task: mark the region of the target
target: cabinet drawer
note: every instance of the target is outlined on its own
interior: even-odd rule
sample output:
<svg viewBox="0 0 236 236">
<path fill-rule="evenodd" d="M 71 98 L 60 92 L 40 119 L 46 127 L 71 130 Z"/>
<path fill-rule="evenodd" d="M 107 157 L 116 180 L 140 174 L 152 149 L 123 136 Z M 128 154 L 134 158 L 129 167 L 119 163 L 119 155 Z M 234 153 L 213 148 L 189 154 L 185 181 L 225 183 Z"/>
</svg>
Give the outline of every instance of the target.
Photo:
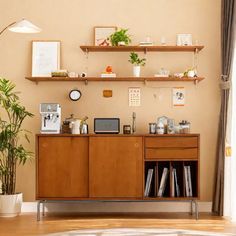
<svg viewBox="0 0 236 236">
<path fill-rule="evenodd" d="M 198 149 L 196 148 L 146 148 L 145 151 L 145 158 L 148 159 L 173 159 L 171 160 L 180 159 L 198 159 Z"/>
<path fill-rule="evenodd" d="M 145 147 L 148 148 L 162 148 L 169 147 L 173 148 L 193 147 L 198 147 L 198 137 L 149 137 L 145 138 Z"/>
</svg>

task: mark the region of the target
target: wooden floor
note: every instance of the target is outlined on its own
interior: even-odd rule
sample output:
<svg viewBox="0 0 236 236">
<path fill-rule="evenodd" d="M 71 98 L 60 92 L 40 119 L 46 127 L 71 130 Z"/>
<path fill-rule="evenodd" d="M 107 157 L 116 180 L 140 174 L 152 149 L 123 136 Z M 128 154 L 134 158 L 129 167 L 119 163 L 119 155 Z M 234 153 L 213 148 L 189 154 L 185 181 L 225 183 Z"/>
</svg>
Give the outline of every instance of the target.
<svg viewBox="0 0 236 236">
<path fill-rule="evenodd" d="M 236 234 L 236 225 L 224 218 L 210 215 L 208 214 L 200 214 L 200 219 L 196 221 L 193 216 L 183 213 L 174 213 L 136 214 L 107 214 L 86 214 L 82 214 L 74 216 L 47 215 L 38 223 L 36 219 L 36 214 L 22 214 L 21 216 L 13 218 L 0 218 L 0 236 L 37 235 L 42 235 L 48 233 L 52 233 L 72 230 L 85 229 L 90 229 L 122 227 L 142 227 L 173 229 L 202 230 L 201 231 L 227 232 Z"/>
</svg>

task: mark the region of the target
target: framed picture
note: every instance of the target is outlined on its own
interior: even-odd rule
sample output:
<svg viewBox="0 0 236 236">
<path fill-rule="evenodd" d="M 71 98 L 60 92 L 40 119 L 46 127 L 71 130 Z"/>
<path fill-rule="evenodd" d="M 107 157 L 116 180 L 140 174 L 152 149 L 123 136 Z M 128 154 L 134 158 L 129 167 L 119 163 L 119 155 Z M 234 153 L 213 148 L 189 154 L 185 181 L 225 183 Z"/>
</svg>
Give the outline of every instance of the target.
<svg viewBox="0 0 236 236">
<path fill-rule="evenodd" d="M 173 106 L 184 106 L 185 104 L 185 88 L 183 87 L 175 87 L 174 86 L 172 95 L 173 97 Z"/>
<path fill-rule="evenodd" d="M 32 41 L 32 77 L 47 77 L 51 76 L 51 71 L 55 71 L 60 69 L 60 52 L 61 42 L 59 41 Z"/>
<path fill-rule="evenodd" d="M 94 45 L 97 46 L 110 46 L 111 44 L 110 39 L 109 41 L 109 36 L 114 33 L 117 29 L 117 27 L 115 26 L 97 26 L 95 27 L 94 28 Z"/>
</svg>

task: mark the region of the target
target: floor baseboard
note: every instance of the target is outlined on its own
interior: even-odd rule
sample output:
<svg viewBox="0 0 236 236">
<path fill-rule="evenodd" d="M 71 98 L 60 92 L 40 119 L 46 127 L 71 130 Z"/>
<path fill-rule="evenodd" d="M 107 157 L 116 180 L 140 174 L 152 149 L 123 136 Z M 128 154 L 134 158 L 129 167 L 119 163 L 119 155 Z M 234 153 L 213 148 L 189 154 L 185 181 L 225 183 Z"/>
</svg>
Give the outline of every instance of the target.
<svg viewBox="0 0 236 236">
<path fill-rule="evenodd" d="M 45 203 L 45 211 L 50 212 L 91 212 L 149 212 L 190 212 L 190 202 L 154 202 L 156 203 L 150 202 L 143 203 L 127 202 L 123 203 L 117 202 L 88 202 L 80 203 L 82 202 L 74 203 L 76 202 L 70 203 L 71 202 L 66 203 L 64 202 L 60 203 L 51 203 Z M 22 207 L 22 212 L 37 212 L 37 202 L 23 202 Z M 211 212 L 212 202 L 198 202 L 199 212 Z"/>
</svg>

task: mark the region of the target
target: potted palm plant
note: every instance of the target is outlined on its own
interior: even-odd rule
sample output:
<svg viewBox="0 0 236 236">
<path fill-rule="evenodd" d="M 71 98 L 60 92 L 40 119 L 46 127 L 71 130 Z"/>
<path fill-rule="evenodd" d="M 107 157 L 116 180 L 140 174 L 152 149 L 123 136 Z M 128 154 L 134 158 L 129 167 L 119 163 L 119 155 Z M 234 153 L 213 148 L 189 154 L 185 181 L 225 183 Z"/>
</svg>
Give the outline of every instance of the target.
<svg viewBox="0 0 236 236">
<path fill-rule="evenodd" d="M 118 30 L 110 36 L 110 40 L 112 44 L 112 46 L 125 46 L 132 42 L 131 41 L 130 35 L 127 34 L 128 29 L 124 29 L 120 28 L 122 29 Z"/>
<path fill-rule="evenodd" d="M 22 197 L 22 193 L 16 193 L 15 189 L 16 185 L 16 168 L 18 164 L 25 164 L 28 159 L 32 157 L 32 152 L 27 151 L 21 143 L 21 137 L 24 137 L 29 143 L 29 139 L 27 135 L 27 131 L 22 128 L 23 121 L 28 117 L 32 117 L 34 115 L 27 111 L 25 107 L 20 104 L 20 100 L 15 89 L 15 85 L 11 82 L 3 78 L 0 78 L 0 107 L 1 111 L 0 116 L 0 184 L 0 216 L 10 217 L 15 216 L 19 214 L 21 210 Z"/>
<path fill-rule="evenodd" d="M 137 53 L 133 52 L 131 52 L 130 55 L 130 59 L 128 60 L 132 65 L 133 63 L 133 76 L 135 77 L 139 77 L 140 75 L 141 66 L 144 66 L 146 63 L 146 59 L 144 58 L 140 59 Z"/>
</svg>

